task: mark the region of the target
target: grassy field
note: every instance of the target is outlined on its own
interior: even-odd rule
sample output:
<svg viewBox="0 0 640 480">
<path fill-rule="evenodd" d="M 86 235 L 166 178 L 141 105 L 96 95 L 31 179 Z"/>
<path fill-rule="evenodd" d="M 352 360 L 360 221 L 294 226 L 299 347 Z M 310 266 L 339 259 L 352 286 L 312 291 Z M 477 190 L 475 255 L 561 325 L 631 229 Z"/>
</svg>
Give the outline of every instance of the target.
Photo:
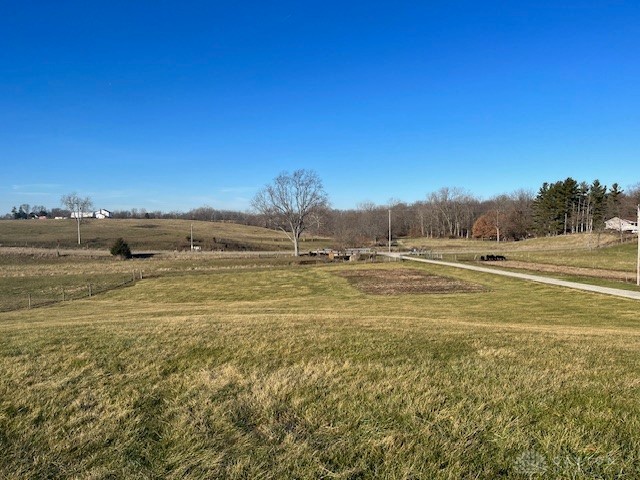
<svg viewBox="0 0 640 480">
<path fill-rule="evenodd" d="M 637 242 L 621 244 L 612 244 L 606 247 L 592 250 L 575 248 L 566 251 L 556 252 L 535 251 L 533 252 L 521 252 L 515 251 L 510 253 L 510 258 L 514 260 L 520 260 L 535 263 L 540 263 L 571 266 L 589 268 L 613 270 L 631 272 L 635 272 L 637 257 Z"/>
<path fill-rule="evenodd" d="M 635 279 L 637 259 L 637 240 L 627 236 L 624 243 L 620 243 L 620 238 L 617 234 L 604 233 L 602 234 L 580 234 L 532 239 L 518 242 L 504 242 L 500 243 L 476 240 L 454 239 L 404 239 L 401 244 L 405 248 L 417 248 L 423 250 L 442 253 L 444 260 L 477 261 L 481 255 L 492 254 L 504 255 L 510 260 L 531 264 L 531 270 L 535 270 L 534 265 L 545 265 L 571 267 L 621 272 L 620 278 L 625 278 L 624 272 L 631 278 Z"/>
<path fill-rule="evenodd" d="M 455 238 L 451 239 L 427 238 L 418 237 L 414 238 L 405 238 L 400 240 L 400 245 L 408 249 L 413 248 L 432 250 L 447 253 L 473 253 L 477 252 L 490 253 L 544 251 L 561 251 L 578 250 L 591 251 L 604 247 L 620 244 L 620 238 L 618 234 L 607 232 L 600 233 L 584 233 L 534 238 L 516 242 L 500 242 L 484 240 Z M 625 235 L 622 240 L 629 242 L 634 236 Z"/>
<path fill-rule="evenodd" d="M 81 234 L 84 248 L 108 250 L 118 237 L 123 237 L 134 251 L 163 250 L 185 250 L 190 248 L 190 229 L 193 224 L 194 244 L 205 250 L 269 250 L 293 250 L 291 242 L 283 233 L 267 229 L 224 222 L 212 222 L 181 220 L 155 219 L 134 220 L 112 219 L 101 220 L 93 219 L 85 219 L 81 226 Z M 74 219 L 66 220 L 8 220 L 0 221 L 0 246 L 36 247 L 53 248 L 59 246 L 63 248 L 77 248 L 77 225 Z M 302 251 L 325 247 L 328 243 L 326 239 L 305 238 L 300 247 Z"/>
<path fill-rule="evenodd" d="M 396 263 L 305 266 L 269 260 L 212 261 L 199 270 L 185 259 L 158 260 L 152 277 L 93 298 L 40 309 L 0 313 L 0 478 L 430 478 L 463 479 L 524 478 L 638 478 L 640 474 L 640 325 L 635 302 L 440 267 Z M 107 273 L 122 266 L 95 259 L 58 267 L 75 273 L 100 266 Z M 18 273 L 7 260 L 2 271 Z"/>
<path fill-rule="evenodd" d="M 71 299 L 77 299 L 108 290 L 128 285 L 137 279 L 161 276 L 184 275 L 223 270 L 253 268 L 266 265 L 275 266 L 297 265 L 304 262 L 313 263 L 310 258 L 296 258 L 291 256 L 255 255 L 239 253 L 229 256 L 204 252 L 162 252 L 126 261 L 112 257 L 107 251 L 91 250 L 53 250 L 30 248 L 9 248 L 0 248 L 0 311 L 4 311 L 44 305 Z"/>
<path fill-rule="evenodd" d="M 282 232 L 224 222 L 193 222 L 186 220 L 151 219 L 143 220 L 85 220 L 82 226 L 83 247 L 93 254 L 106 253 L 117 237 L 124 237 L 134 252 L 188 250 L 190 246 L 190 228 L 193 223 L 195 244 L 205 251 L 292 251 L 292 244 Z M 620 244 L 620 236 L 610 233 L 584 234 L 539 238 L 518 242 L 492 242 L 468 239 L 447 239 L 405 238 L 399 240 L 399 249 L 409 249 L 414 248 L 442 253 L 445 260 L 473 261 L 481 255 L 492 254 L 506 255 L 511 260 L 539 264 L 610 270 L 635 274 L 637 244 L 635 240 L 625 237 L 625 243 Z M 76 248 L 76 223 L 72 220 L 7 220 L 0 222 L 0 247 Z M 304 237 L 300 247 L 302 252 L 331 246 L 331 239 L 325 238 Z"/>
</svg>

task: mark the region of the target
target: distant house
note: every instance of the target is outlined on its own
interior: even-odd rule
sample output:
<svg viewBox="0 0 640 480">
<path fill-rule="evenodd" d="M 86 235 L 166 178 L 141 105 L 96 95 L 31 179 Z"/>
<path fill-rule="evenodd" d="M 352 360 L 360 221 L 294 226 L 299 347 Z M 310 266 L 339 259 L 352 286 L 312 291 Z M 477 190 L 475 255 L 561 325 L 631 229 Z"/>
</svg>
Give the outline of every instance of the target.
<svg viewBox="0 0 640 480">
<path fill-rule="evenodd" d="M 93 218 L 94 216 L 94 212 L 81 212 L 79 216 L 78 213 L 74 211 L 72 212 L 71 213 L 70 218 L 77 219 L 78 217 L 83 218 Z"/>
<path fill-rule="evenodd" d="M 95 217 L 95 218 L 100 219 L 110 218 L 112 214 L 111 212 L 105 209 L 101 209 L 93 213 Z"/>
<path fill-rule="evenodd" d="M 618 218 L 620 217 L 614 217 L 605 221 L 605 229 L 612 230 L 624 232 L 637 233 L 638 231 L 638 226 L 637 222 L 629 220 Z"/>
<path fill-rule="evenodd" d="M 105 209 L 101 209 L 96 211 L 90 212 L 82 212 L 80 219 L 81 218 L 92 218 L 101 219 L 110 218 L 112 214 L 111 212 Z M 71 212 L 71 218 L 78 218 L 77 212 Z"/>
</svg>

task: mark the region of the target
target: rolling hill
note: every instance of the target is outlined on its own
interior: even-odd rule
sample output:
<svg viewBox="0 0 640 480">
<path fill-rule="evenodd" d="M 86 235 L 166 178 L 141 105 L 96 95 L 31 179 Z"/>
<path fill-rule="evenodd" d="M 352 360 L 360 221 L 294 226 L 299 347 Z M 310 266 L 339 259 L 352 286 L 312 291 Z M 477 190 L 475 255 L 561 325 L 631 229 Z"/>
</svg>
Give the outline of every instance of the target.
<svg viewBox="0 0 640 480">
<path fill-rule="evenodd" d="M 233 251 L 288 250 L 292 249 L 291 243 L 284 233 L 269 229 L 232 223 L 161 219 L 87 219 L 81 224 L 82 247 L 92 249 L 108 249 L 118 237 L 123 237 L 134 251 L 157 250 L 184 250 L 190 248 L 190 232 L 193 224 L 194 245 L 208 251 L 229 250 Z M 73 248 L 77 247 L 77 223 L 73 220 L 8 220 L 0 222 L 0 246 L 10 247 Z M 301 245 L 302 250 L 327 246 L 328 240 L 308 237 Z"/>
</svg>

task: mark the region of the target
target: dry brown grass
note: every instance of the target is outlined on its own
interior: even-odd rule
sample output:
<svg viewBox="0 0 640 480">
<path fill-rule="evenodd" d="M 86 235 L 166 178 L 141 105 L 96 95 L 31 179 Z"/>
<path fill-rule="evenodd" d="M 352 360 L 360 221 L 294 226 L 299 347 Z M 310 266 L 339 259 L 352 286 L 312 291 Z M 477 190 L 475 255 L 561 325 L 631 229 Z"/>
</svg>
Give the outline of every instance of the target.
<svg viewBox="0 0 640 480">
<path fill-rule="evenodd" d="M 120 237 L 125 239 L 133 251 L 178 250 L 186 250 L 190 248 L 190 234 L 192 225 L 196 245 L 207 251 L 228 251 L 293 250 L 292 244 L 283 232 L 232 223 L 161 219 L 108 219 L 102 220 L 90 219 L 83 221 L 81 228 L 84 248 L 107 251 L 116 239 Z M 0 246 L 48 248 L 77 248 L 76 222 L 72 219 L 39 221 L 33 220 L 3 220 L 0 224 Z M 320 248 L 327 245 L 327 240 L 304 236 L 301 245 L 302 250 Z"/>
<path fill-rule="evenodd" d="M 0 314 L 0 478 L 387 478 L 391 479 L 604 478 L 636 479 L 640 473 L 640 384 L 638 380 L 640 333 L 636 302 L 441 267 L 388 264 L 378 265 L 285 266 L 276 264 L 187 272 L 152 278 L 90 300 L 30 311 Z M 474 293 L 372 295 L 359 290 L 343 275 L 360 276 L 371 279 L 434 276 L 482 286 L 485 291 Z M 521 465 L 526 452 L 533 452 L 543 460 L 546 473 L 529 477 Z M 173 269 L 195 266 L 178 262 Z"/>
<path fill-rule="evenodd" d="M 515 242 L 500 242 L 471 239 L 447 239 L 411 238 L 400 239 L 403 248 L 415 248 L 438 251 L 444 253 L 478 253 L 548 251 L 592 250 L 621 243 L 619 235 L 608 232 L 601 233 L 585 233 L 536 238 Z"/>
<path fill-rule="evenodd" d="M 594 268 L 574 267 L 563 265 L 554 265 L 529 262 L 507 260 L 498 264 L 496 266 L 513 269 L 524 269 L 524 270 L 575 276 L 584 277 L 591 277 L 616 280 L 627 281 L 632 278 L 631 273 L 614 270 L 610 270 Z"/>
</svg>

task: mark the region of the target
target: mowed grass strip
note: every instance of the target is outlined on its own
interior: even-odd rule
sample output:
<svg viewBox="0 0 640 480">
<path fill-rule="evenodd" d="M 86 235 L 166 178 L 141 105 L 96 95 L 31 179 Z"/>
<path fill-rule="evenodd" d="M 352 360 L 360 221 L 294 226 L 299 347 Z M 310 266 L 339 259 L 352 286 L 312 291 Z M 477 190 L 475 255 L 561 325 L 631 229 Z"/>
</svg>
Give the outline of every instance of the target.
<svg viewBox="0 0 640 480">
<path fill-rule="evenodd" d="M 638 303 L 444 268 L 387 264 L 316 267 L 260 268 L 145 280 L 130 288 L 108 293 L 93 300 L 26 312 L 0 313 L 0 475 L 9 478 L 637 478 L 640 473 L 639 339 Z M 349 284 L 344 272 L 378 271 L 391 277 L 409 269 L 484 286 L 482 292 L 435 294 L 369 295 Z"/>
</svg>

